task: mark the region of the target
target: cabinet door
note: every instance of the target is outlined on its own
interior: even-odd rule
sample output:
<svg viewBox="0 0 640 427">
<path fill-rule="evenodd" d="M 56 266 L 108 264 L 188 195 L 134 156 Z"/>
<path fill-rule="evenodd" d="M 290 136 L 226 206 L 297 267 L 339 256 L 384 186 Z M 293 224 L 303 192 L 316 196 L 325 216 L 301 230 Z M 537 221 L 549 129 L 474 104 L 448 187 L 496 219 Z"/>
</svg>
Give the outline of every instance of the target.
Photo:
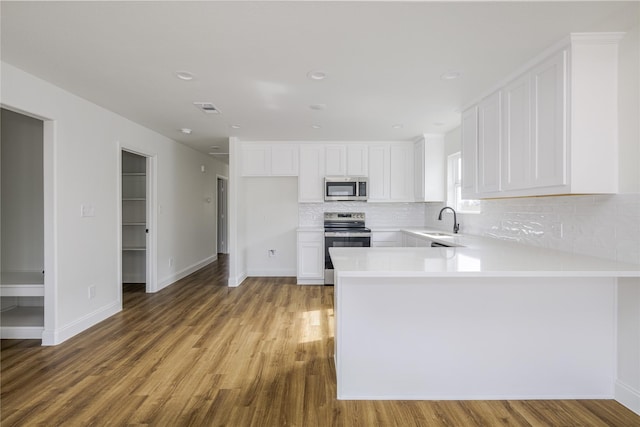
<svg viewBox="0 0 640 427">
<path fill-rule="evenodd" d="M 324 235 L 323 231 L 299 232 L 298 233 L 297 277 L 300 279 L 306 279 L 319 280 L 324 278 Z"/>
<path fill-rule="evenodd" d="M 565 103 L 566 95 L 566 51 L 562 51 L 532 70 L 532 84 L 533 94 L 532 121 L 533 183 L 535 187 L 541 187 L 563 185 L 567 185 L 566 134 L 566 107 Z"/>
<path fill-rule="evenodd" d="M 243 144 L 241 152 L 242 158 L 242 176 L 271 176 L 271 146 L 268 144 Z"/>
<path fill-rule="evenodd" d="M 368 177 L 368 146 L 365 144 L 349 144 L 347 147 L 347 153 L 346 160 L 347 158 L 346 172 L 347 176 L 357 176 Z"/>
<path fill-rule="evenodd" d="M 414 201 L 413 187 L 414 183 L 414 148 L 412 143 L 410 144 L 391 144 L 390 149 L 390 184 L 389 197 L 391 201 L 400 202 L 410 202 Z"/>
<path fill-rule="evenodd" d="M 342 176 L 346 175 L 346 147 L 342 144 L 327 144 L 325 147 L 325 166 L 326 176 Z"/>
<path fill-rule="evenodd" d="M 477 195 L 477 175 L 478 153 L 477 149 L 478 127 L 477 105 L 463 112 L 461 119 L 461 146 L 462 168 L 462 199 L 474 199 Z"/>
<path fill-rule="evenodd" d="M 301 144 L 299 148 L 299 167 L 298 190 L 298 201 L 302 203 L 320 203 L 324 202 L 324 176 L 325 170 L 324 157 L 325 153 L 323 145 L 313 144 Z"/>
<path fill-rule="evenodd" d="M 390 170 L 389 155 L 389 144 L 377 144 L 369 146 L 369 177 L 368 184 L 369 195 L 368 199 L 370 202 L 381 201 L 387 201 L 389 198 L 389 189 L 390 179 L 389 174 Z"/>
<path fill-rule="evenodd" d="M 500 168 L 501 162 L 500 157 L 501 135 L 501 93 L 499 91 L 480 102 L 478 109 L 478 191 L 480 194 L 500 191 Z"/>
<path fill-rule="evenodd" d="M 297 145 L 291 144 L 273 144 L 271 151 L 271 176 L 298 176 L 298 162 L 299 154 Z"/>
<path fill-rule="evenodd" d="M 502 94 L 503 98 L 502 107 L 503 111 L 502 150 L 502 160 L 501 185 L 503 190 L 514 190 L 530 188 L 532 184 L 531 175 L 531 152 L 530 123 L 531 119 L 530 108 L 531 90 L 530 75 L 528 74 L 504 87 Z"/>
<path fill-rule="evenodd" d="M 403 242 L 402 235 L 401 231 L 373 231 L 371 238 L 371 247 L 401 247 Z"/>
<path fill-rule="evenodd" d="M 434 135 L 427 135 L 422 139 L 414 143 L 414 198 L 417 202 L 440 201 L 445 201 L 446 187 L 445 179 L 446 175 L 444 149 L 444 135 Z"/>
</svg>

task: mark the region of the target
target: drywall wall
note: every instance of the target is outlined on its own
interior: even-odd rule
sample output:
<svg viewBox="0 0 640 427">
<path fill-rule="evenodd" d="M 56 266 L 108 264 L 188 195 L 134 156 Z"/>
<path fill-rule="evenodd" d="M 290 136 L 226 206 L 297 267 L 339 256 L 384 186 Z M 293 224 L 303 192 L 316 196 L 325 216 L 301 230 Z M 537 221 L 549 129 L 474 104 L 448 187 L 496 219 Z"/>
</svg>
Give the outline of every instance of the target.
<svg viewBox="0 0 640 427">
<path fill-rule="evenodd" d="M 7 110 L 3 109 L 0 111 L 1 119 L 1 183 L 1 214 L 2 224 L 1 255 L 1 271 L 42 271 L 44 267 L 44 219 L 43 160 L 43 121 Z"/>
<path fill-rule="evenodd" d="M 248 219 L 244 224 L 245 232 L 247 276 L 296 276 L 296 230 L 298 222 L 297 177 L 247 177 L 243 179 L 244 190 L 241 199 L 241 204 L 248 215 Z M 270 255 L 268 250 L 275 250 L 275 254 Z"/>
<path fill-rule="evenodd" d="M 124 148 L 154 156 L 157 167 L 157 280 L 159 287 L 167 285 L 188 271 L 216 257 L 215 179 L 217 171 L 225 169 L 219 162 L 132 122 L 8 64 L 2 62 L 2 105 L 16 111 L 22 111 L 45 120 L 45 210 L 52 225 L 50 248 L 53 282 L 45 284 L 45 292 L 52 296 L 45 299 L 45 321 L 44 344 L 56 344 L 121 310 L 119 266 L 118 192 L 120 148 Z M 80 217 L 82 205 L 92 207 L 93 216 Z M 95 298 L 88 299 L 88 286 L 96 286 Z M 169 257 L 174 257 L 174 267 L 169 267 Z M 207 197 L 212 197 L 212 203 L 204 202 Z M 201 165 L 205 165 L 206 173 L 201 172 Z M 45 264 L 49 262 L 45 250 Z"/>
</svg>

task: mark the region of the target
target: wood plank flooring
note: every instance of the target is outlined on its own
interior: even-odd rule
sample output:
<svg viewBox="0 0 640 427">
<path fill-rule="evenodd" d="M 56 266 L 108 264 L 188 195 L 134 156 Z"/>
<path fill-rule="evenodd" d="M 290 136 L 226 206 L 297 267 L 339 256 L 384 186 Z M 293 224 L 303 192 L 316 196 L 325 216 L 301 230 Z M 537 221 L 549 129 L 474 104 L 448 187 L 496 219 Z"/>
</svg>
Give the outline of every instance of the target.
<svg viewBox="0 0 640 427">
<path fill-rule="evenodd" d="M 567 426 L 640 426 L 640 418 L 616 402 L 609 400 L 551 401 L 336 401 L 333 355 L 333 287 L 295 286 L 293 278 L 250 278 L 238 288 L 226 287 L 226 257 L 218 261 L 156 294 L 145 294 L 143 286 L 126 286 L 124 311 L 58 346 L 42 347 L 35 340 L 3 340 L 1 352 L 0 405 L 2 426 L 62 425 L 67 426 L 109 425 L 198 426 Z"/>
</svg>

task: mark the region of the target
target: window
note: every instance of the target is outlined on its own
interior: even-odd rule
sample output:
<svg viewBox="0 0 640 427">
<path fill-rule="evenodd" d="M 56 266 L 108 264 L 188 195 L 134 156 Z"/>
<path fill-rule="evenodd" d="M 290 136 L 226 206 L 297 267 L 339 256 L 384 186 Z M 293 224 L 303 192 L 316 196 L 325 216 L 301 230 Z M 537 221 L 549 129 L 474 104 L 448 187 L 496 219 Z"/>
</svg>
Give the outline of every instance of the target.
<svg viewBox="0 0 640 427">
<path fill-rule="evenodd" d="M 480 213 L 480 200 L 463 200 L 461 195 L 462 185 L 462 164 L 461 153 L 457 152 L 448 156 L 447 163 L 447 205 L 462 213 Z"/>
</svg>

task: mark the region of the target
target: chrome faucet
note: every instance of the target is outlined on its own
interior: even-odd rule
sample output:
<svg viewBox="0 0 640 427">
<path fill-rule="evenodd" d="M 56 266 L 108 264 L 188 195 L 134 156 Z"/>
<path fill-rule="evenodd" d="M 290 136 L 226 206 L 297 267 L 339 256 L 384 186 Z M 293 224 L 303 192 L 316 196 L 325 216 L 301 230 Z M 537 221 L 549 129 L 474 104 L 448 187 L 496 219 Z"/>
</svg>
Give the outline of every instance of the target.
<svg viewBox="0 0 640 427">
<path fill-rule="evenodd" d="M 459 229 L 459 225 L 457 222 L 457 218 L 455 210 L 451 207 L 445 206 L 445 207 L 441 209 L 438 216 L 438 220 L 442 220 L 442 215 L 443 211 L 447 210 L 447 209 L 452 211 L 454 216 L 453 232 L 458 234 Z"/>
</svg>

